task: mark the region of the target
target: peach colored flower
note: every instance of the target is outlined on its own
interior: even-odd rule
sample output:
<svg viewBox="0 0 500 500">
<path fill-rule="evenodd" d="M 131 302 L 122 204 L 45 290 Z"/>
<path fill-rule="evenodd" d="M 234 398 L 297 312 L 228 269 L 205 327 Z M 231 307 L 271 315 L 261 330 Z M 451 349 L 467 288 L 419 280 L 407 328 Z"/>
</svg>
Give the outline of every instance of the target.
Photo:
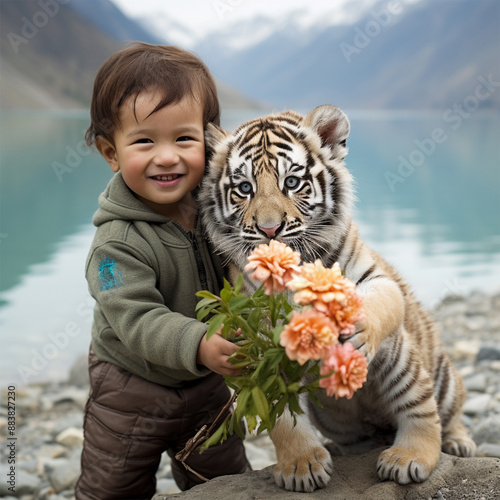
<svg viewBox="0 0 500 500">
<path fill-rule="evenodd" d="M 351 343 L 346 342 L 343 344 L 337 344 L 330 347 L 329 352 L 329 356 L 323 360 L 320 371 L 321 375 L 327 375 L 333 371 L 332 375 L 319 381 L 320 387 L 325 389 L 328 396 L 335 396 L 335 398 L 344 397 L 351 399 L 355 391 L 361 388 L 366 379 L 368 370 L 366 357 L 361 353 L 355 349 Z"/>
<path fill-rule="evenodd" d="M 328 348 L 338 340 L 338 333 L 335 326 L 330 319 L 323 314 L 313 309 L 308 309 L 302 312 L 294 312 L 290 321 L 285 327 L 281 334 L 280 340 L 280 344 L 285 347 L 285 352 L 289 359 L 298 361 L 300 365 L 311 359 L 319 360 L 325 357 L 329 353 Z"/>
<path fill-rule="evenodd" d="M 315 303 L 315 308 L 323 313 L 333 320 L 338 327 L 340 335 L 347 336 L 353 335 L 355 332 L 355 323 L 364 319 L 364 314 L 362 308 L 362 297 L 357 294 L 353 289 L 348 291 L 344 292 L 345 298 L 342 304 L 335 300 L 327 303 L 319 302 L 319 301 Z"/>
<path fill-rule="evenodd" d="M 295 295 L 295 302 L 302 305 L 313 304 L 318 301 L 326 303 L 335 300 L 343 302 L 345 298 L 345 292 L 354 288 L 354 284 L 342 276 L 339 264 L 335 263 L 331 268 L 325 268 L 322 262 L 318 259 L 313 263 L 307 263 L 301 266 L 299 271 L 287 285 L 292 291 L 298 291 Z"/>
<path fill-rule="evenodd" d="M 249 263 L 245 266 L 245 271 L 254 271 L 251 277 L 254 280 L 264 282 L 265 292 L 268 296 L 274 293 L 283 293 L 286 289 L 286 285 L 292 278 L 292 272 L 298 269 L 298 265 L 300 262 L 300 254 L 284 244 L 272 239 L 268 245 L 262 244 L 257 247 L 248 258 Z"/>
<path fill-rule="evenodd" d="M 312 263 L 305 264 L 299 268 L 299 274 L 295 274 L 293 279 L 287 283 L 287 287 L 296 292 L 294 297 L 295 303 L 305 305 L 311 304 L 318 310 L 329 316 L 338 326 L 339 333 L 343 335 L 349 335 L 354 333 L 354 323 L 363 319 L 362 308 L 362 298 L 356 294 L 354 283 L 342 275 L 339 264 L 335 263 L 331 268 L 325 268 L 319 259 Z"/>
</svg>

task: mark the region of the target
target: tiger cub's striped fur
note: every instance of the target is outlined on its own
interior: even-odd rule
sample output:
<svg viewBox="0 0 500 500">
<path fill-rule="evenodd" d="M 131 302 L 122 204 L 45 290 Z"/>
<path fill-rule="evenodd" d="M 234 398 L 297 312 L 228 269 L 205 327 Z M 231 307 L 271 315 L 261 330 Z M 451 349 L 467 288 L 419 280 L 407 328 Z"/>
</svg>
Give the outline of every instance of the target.
<svg viewBox="0 0 500 500">
<path fill-rule="evenodd" d="M 271 434 L 277 453 L 278 462 L 274 472 L 277 483 L 289 490 L 310 491 L 327 483 L 331 469 L 331 458 L 314 432 L 311 422 L 328 438 L 339 453 L 363 452 L 380 442 L 380 436 L 391 435 L 392 446 L 380 454 L 377 473 L 381 479 L 391 479 L 403 484 L 425 480 L 437 464 L 441 450 L 460 456 L 474 456 L 475 444 L 467 435 L 459 414 L 466 395 L 463 383 L 443 349 L 434 324 L 414 298 L 407 285 L 393 268 L 361 240 L 350 213 L 353 197 L 352 179 L 343 161 L 347 153 L 346 142 L 350 126 L 344 113 L 333 106 L 321 106 L 305 116 L 290 111 L 249 120 L 231 134 L 209 125 L 205 139 L 212 158 L 199 197 L 201 211 L 209 236 L 218 250 L 226 256 L 234 271 L 242 270 L 248 254 L 258 245 L 274 237 L 302 253 L 305 262 L 320 258 L 327 267 L 338 261 L 345 275 L 357 284 L 359 293 L 364 296 L 365 320 L 357 324 L 356 334 L 348 340 L 368 357 L 369 369 L 367 381 L 351 400 L 328 398 L 324 392 L 319 394 L 324 408 L 306 404 L 308 411 L 300 416 L 295 428 L 289 415 L 284 414 Z M 249 288 L 254 285 L 246 277 Z"/>
</svg>

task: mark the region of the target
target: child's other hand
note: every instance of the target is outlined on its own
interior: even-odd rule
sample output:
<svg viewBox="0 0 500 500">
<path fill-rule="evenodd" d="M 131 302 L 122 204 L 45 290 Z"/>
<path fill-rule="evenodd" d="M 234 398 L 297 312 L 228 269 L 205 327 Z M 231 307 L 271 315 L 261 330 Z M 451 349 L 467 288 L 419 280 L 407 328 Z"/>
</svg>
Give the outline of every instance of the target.
<svg viewBox="0 0 500 500">
<path fill-rule="evenodd" d="M 223 338 L 221 335 L 222 326 L 207 342 L 206 333 L 200 341 L 196 360 L 197 364 L 203 365 L 216 373 L 225 376 L 238 376 L 242 374 L 241 370 L 234 368 L 228 358 L 238 350 L 238 346 Z"/>
</svg>

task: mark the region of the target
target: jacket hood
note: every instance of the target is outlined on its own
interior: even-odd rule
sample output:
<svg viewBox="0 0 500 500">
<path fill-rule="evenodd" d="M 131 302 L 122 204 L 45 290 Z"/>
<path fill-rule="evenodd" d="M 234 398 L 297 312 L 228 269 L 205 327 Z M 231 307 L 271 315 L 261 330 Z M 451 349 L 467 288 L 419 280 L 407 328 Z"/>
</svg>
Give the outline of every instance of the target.
<svg viewBox="0 0 500 500">
<path fill-rule="evenodd" d="M 116 173 L 108 184 L 105 190 L 99 197 L 98 201 L 99 207 L 93 217 L 93 225 L 98 226 L 109 221 L 116 220 L 143 221 L 149 222 L 164 223 L 169 220 L 162 215 L 155 212 L 135 197 L 131 190 L 126 185 L 120 172 Z"/>
</svg>

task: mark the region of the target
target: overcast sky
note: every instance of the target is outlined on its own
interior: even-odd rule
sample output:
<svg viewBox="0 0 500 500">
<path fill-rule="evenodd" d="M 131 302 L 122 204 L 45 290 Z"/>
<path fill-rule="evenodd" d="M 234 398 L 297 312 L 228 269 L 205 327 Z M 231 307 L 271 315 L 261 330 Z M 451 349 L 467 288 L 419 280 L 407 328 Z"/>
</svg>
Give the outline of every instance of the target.
<svg viewBox="0 0 500 500">
<path fill-rule="evenodd" d="M 378 2 L 381 9 L 385 4 L 379 0 L 240 0 L 111 0 L 116 4 L 127 14 L 132 17 L 143 16 L 147 13 L 163 12 L 201 34 L 220 29 L 229 23 L 242 19 L 253 17 L 257 14 L 279 18 L 289 12 L 301 9 L 306 10 L 309 14 L 304 16 L 304 22 L 315 19 L 321 19 L 327 12 L 329 19 L 338 19 L 339 22 L 347 16 L 356 18 L 359 12 L 368 9 Z M 404 4 L 412 3 L 417 0 L 390 0 L 394 2 Z"/>
</svg>

